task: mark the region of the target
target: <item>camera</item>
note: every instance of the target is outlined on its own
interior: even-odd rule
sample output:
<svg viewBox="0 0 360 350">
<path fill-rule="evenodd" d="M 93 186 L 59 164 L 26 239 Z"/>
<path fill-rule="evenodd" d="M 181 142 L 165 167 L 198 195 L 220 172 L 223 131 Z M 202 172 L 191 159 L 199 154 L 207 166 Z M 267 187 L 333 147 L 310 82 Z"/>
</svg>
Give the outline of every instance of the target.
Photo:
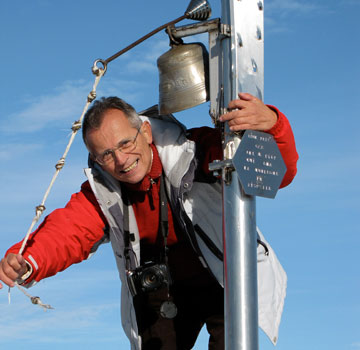
<svg viewBox="0 0 360 350">
<path fill-rule="evenodd" d="M 157 264 L 153 262 L 148 262 L 143 265 L 139 267 L 132 271 L 127 271 L 127 279 L 129 288 L 132 296 L 143 293 L 154 291 L 170 283 L 170 277 L 168 269 L 165 264 Z"/>
</svg>

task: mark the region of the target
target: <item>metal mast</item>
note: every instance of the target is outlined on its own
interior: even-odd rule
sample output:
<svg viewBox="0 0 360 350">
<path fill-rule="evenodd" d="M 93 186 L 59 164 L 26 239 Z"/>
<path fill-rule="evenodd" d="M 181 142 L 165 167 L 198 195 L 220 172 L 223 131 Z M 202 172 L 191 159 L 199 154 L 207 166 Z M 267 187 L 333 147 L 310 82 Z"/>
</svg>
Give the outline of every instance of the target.
<svg viewBox="0 0 360 350">
<path fill-rule="evenodd" d="M 257 286 L 257 254 L 256 211 L 255 197 L 245 194 L 236 173 L 226 166 L 223 170 L 223 220 L 225 303 L 225 350 L 258 350 L 258 309 Z M 221 23 L 230 36 L 222 40 L 222 57 L 223 67 L 220 80 L 222 82 L 224 107 L 226 107 L 229 101 L 237 98 L 238 92 L 248 92 L 261 99 L 263 98 L 263 2 L 256 0 L 222 0 L 222 16 Z M 224 160 L 231 160 L 241 140 L 239 136 L 230 133 L 226 125 L 224 136 Z"/>
<path fill-rule="evenodd" d="M 224 254 L 225 322 L 225 350 L 258 350 L 258 308 L 257 285 L 257 243 L 255 195 L 273 198 L 278 187 L 263 175 L 259 176 L 256 171 L 263 168 L 261 154 L 254 152 L 252 141 L 256 140 L 256 146 L 260 146 L 270 154 L 274 151 L 267 139 L 270 135 L 252 131 L 249 137 L 246 131 L 241 140 L 241 135 L 230 132 L 225 122 L 223 135 L 224 145 L 224 159 L 209 164 L 209 170 L 222 174 L 223 184 L 223 232 Z M 173 37 L 178 38 L 204 32 L 209 32 L 210 94 L 210 114 L 216 123 L 220 114 L 226 113 L 226 107 L 231 100 L 238 98 L 238 92 L 248 92 L 262 100 L 263 96 L 263 6 L 262 0 L 222 0 L 222 20 L 215 19 L 204 23 L 170 29 Z M 260 144 L 261 139 L 267 140 Z"/>
</svg>

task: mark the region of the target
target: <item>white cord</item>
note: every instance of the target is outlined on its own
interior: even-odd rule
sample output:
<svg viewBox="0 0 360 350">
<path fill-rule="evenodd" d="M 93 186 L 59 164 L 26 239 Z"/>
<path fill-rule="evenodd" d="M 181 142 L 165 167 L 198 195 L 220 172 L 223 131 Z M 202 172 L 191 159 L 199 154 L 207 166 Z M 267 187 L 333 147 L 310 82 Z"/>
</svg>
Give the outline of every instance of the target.
<svg viewBox="0 0 360 350">
<path fill-rule="evenodd" d="M 25 248 L 28 241 L 30 235 L 36 223 L 37 223 L 45 209 L 45 203 L 52 187 L 60 171 L 65 164 L 65 159 L 75 138 L 76 134 L 81 127 L 83 118 L 91 103 L 96 97 L 96 89 L 102 76 L 104 75 L 106 70 L 106 65 L 104 69 L 98 68 L 92 72 L 96 75 L 92 91 L 88 94 L 87 100 L 82 113 L 78 121 L 75 121 L 72 126 L 72 133 L 70 139 L 63 155 L 58 162 L 55 167 L 56 171 L 44 196 L 41 204 L 36 207 L 36 214 L 32 221 L 32 222 L 23 241 L 20 249 L 18 254 L 22 254 Z M 45 304 L 41 301 L 40 297 L 34 297 L 27 293 L 19 284 L 15 282 L 15 284 L 18 288 L 21 291 L 30 299 L 33 304 L 38 305 L 44 309 L 45 312 L 48 309 L 53 309 L 50 304 Z M 11 289 L 9 286 L 8 293 L 8 299 L 9 305 L 11 302 Z"/>
</svg>

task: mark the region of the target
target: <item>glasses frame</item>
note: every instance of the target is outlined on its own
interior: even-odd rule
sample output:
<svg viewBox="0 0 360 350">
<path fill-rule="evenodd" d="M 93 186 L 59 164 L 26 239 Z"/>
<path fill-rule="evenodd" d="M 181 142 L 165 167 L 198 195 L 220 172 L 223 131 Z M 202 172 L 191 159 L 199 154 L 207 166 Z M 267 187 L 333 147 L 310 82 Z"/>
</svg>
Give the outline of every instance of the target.
<svg viewBox="0 0 360 350">
<path fill-rule="evenodd" d="M 137 146 L 137 145 L 136 141 L 141 129 L 141 125 L 137 130 L 137 132 L 135 136 L 119 143 L 121 144 L 111 149 L 108 149 L 102 153 L 102 154 L 95 157 L 94 158 L 95 161 L 101 165 L 106 165 L 111 163 L 111 159 L 113 162 L 115 159 L 115 151 L 119 151 L 124 154 L 128 154 L 132 152 Z M 133 147 L 129 150 L 125 152 L 122 148 L 124 147 L 124 142 L 131 142 L 133 143 Z M 106 152 L 110 152 L 112 157 L 108 159 L 110 160 L 108 161 L 103 161 L 99 158 L 105 157 L 104 156 Z"/>
</svg>

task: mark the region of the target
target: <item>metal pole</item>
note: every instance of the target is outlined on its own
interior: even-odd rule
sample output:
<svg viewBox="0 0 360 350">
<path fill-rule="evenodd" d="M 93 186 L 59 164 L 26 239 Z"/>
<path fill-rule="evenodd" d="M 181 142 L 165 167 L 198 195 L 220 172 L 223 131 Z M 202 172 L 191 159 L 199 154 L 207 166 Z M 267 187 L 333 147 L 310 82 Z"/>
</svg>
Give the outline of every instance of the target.
<svg viewBox="0 0 360 350">
<path fill-rule="evenodd" d="M 256 211 L 255 198 L 244 194 L 236 172 L 227 167 L 223 171 L 223 229 L 224 251 L 225 325 L 225 350 L 258 350 L 258 309 L 257 286 L 257 256 Z M 221 77 L 223 90 L 224 108 L 231 99 L 237 98 L 238 92 L 248 92 L 262 99 L 263 94 L 263 45 L 262 2 L 257 0 L 222 0 L 222 17 L 221 22 L 232 35 L 222 40 L 222 68 Z M 226 128 L 224 135 L 224 159 L 232 159 L 241 139 Z"/>
</svg>

